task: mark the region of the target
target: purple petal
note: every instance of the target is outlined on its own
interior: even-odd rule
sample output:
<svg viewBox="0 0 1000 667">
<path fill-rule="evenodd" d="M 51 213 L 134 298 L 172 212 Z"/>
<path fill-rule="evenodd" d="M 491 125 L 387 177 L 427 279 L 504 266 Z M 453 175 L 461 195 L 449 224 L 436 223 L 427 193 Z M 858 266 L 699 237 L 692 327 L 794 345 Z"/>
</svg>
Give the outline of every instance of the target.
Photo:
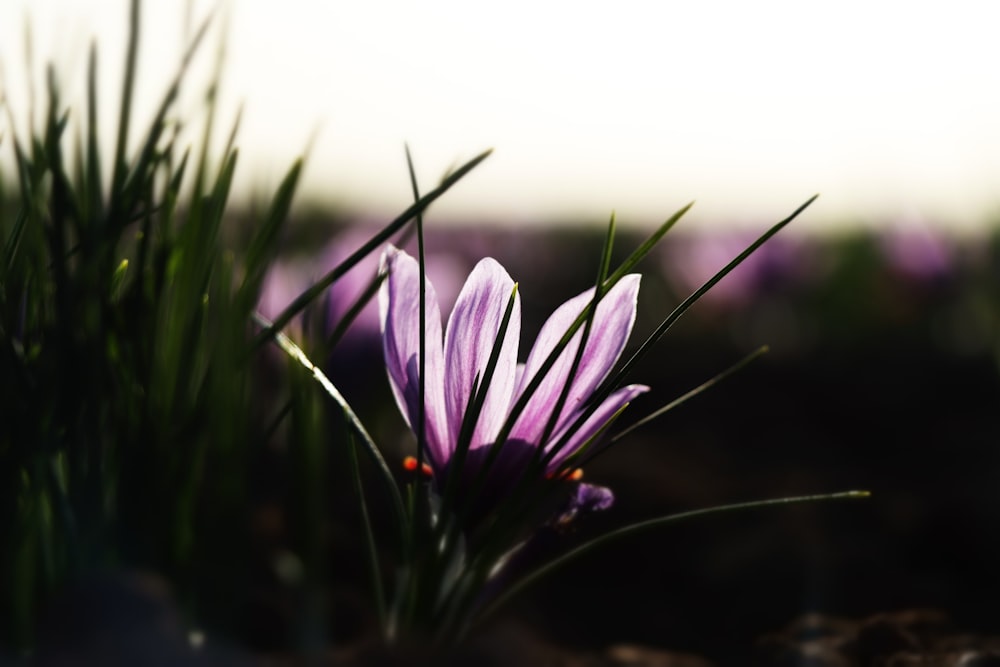
<svg viewBox="0 0 1000 667">
<path fill-rule="evenodd" d="M 554 470 L 560 466 L 564 460 L 585 444 L 593 437 L 624 407 L 636 397 L 648 391 L 649 386 L 635 384 L 620 388 L 611 394 L 577 430 L 569 436 L 566 442 L 553 457 L 547 466 L 549 470 Z M 547 450 L 559 442 L 562 438 L 563 433 L 557 433 L 551 440 Z M 579 412 L 568 421 L 564 428 L 571 428 Z"/>
<path fill-rule="evenodd" d="M 419 267 L 415 259 L 390 245 L 383 254 L 380 267 L 389 273 L 379 291 L 379 310 L 385 360 L 393 394 L 401 411 L 411 428 L 415 427 L 418 417 L 420 340 L 419 335 Z M 443 398 L 444 372 L 440 314 L 435 293 L 431 283 L 425 282 L 426 335 L 425 390 L 426 440 L 432 465 L 440 471 L 451 456 Z"/>
<path fill-rule="evenodd" d="M 614 503 L 614 494 L 609 488 L 585 483 L 580 483 L 572 501 L 572 508 L 577 512 L 588 512 L 603 511 L 609 509 Z"/>
<path fill-rule="evenodd" d="M 605 379 L 623 351 L 634 324 L 640 277 L 637 273 L 623 277 L 599 303 L 584 353 L 572 382 L 571 388 L 556 425 L 556 431 L 563 427 L 569 415 L 578 411 L 600 383 Z M 511 433 L 512 438 L 538 443 L 560 394 L 567 381 L 583 332 L 582 326 L 555 363 L 531 398 Z M 529 356 L 517 392 L 523 391 L 573 322 L 593 298 L 593 288 L 571 299 L 555 310 L 542 328 Z"/>
<path fill-rule="evenodd" d="M 515 370 L 515 388 L 520 388 L 521 387 L 525 369 L 525 363 L 518 363 Z"/>
<path fill-rule="evenodd" d="M 614 503 L 614 493 L 608 488 L 602 486 L 580 483 L 557 518 L 556 526 L 564 526 L 576 519 L 578 515 L 609 509 Z"/>
<path fill-rule="evenodd" d="M 469 276 L 458 297 L 447 327 L 445 341 L 445 396 L 450 442 L 457 444 L 464 415 L 469 404 L 473 386 L 478 376 L 481 382 L 498 335 L 501 323 L 515 284 L 504 268 L 490 257 L 479 262 Z M 520 297 L 515 294 L 514 305 L 498 359 L 471 442 L 471 448 L 492 443 L 507 416 L 514 387 L 520 326 Z"/>
</svg>

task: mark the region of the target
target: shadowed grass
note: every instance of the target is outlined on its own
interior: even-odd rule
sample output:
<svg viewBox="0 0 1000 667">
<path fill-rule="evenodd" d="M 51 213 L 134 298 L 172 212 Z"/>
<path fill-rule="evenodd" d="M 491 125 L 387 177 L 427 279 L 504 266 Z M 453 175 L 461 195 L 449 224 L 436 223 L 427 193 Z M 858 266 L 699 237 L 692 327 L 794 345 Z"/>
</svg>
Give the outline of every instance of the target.
<svg viewBox="0 0 1000 667">
<path fill-rule="evenodd" d="M 251 315 L 298 182 L 301 164 L 292 166 L 245 246 L 226 245 L 222 232 L 238 156 L 232 140 L 218 159 L 208 154 L 209 128 L 201 140 L 193 183 L 188 179 L 190 150 L 167 121 L 189 67 L 208 28 L 207 19 L 197 31 L 145 131 L 134 137 L 133 96 L 139 40 L 140 2 L 134 0 L 129 12 L 129 33 L 114 153 L 110 160 L 98 152 L 97 47 L 89 51 L 84 115 L 62 101 L 56 72 L 48 69 L 45 120 L 25 135 L 6 134 L 3 147 L 14 154 L 16 185 L 13 203 L 2 206 L 0 286 L 0 399 L 5 415 L 0 441 L 0 578 L 0 643 L 29 647 L 38 602 L 69 579 L 110 568 L 147 568 L 168 576 L 189 613 L 224 627 L 233 617 L 246 581 L 247 513 L 250 500 L 249 463 L 264 443 L 254 419 Z M 214 116 L 214 100 L 209 96 L 208 119 Z"/>
</svg>

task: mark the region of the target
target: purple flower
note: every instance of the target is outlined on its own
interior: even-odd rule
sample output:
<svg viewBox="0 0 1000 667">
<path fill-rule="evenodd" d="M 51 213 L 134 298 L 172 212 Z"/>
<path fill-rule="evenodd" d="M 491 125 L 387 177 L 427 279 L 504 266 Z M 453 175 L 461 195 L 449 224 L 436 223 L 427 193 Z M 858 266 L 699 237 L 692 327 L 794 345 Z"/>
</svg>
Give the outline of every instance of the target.
<svg viewBox="0 0 1000 667">
<path fill-rule="evenodd" d="M 822 268 L 821 258 L 817 256 L 816 246 L 802 239 L 779 236 L 771 239 L 748 257 L 702 297 L 701 302 L 724 309 L 737 307 L 746 304 L 759 295 L 777 287 L 784 289 L 801 285 L 815 279 Z M 683 292 L 693 291 L 726 265 L 756 238 L 738 231 L 677 236 L 671 244 L 663 244 L 663 264 L 668 280 Z"/>
<path fill-rule="evenodd" d="M 930 281 L 946 277 L 951 273 L 954 264 L 952 247 L 945 235 L 932 229 L 928 224 L 918 219 L 911 219 L 885 231 L 878 236 L 879 245 L 888 264 L 894 271 L 914 280 Z"/>
<path fill-rule="evenodd" d="M 257 307 L 266 318 L 274 320 L 303 292 L 323 276 L 346 260 L 378 231 L 361 225 L 344 229 L 318 251 L 275 262 L 265 277 Z M 378 263 L 374 256 L 369 255 L 349 270 L 324 292 L 311 309 L 319 333 L 328 337 L 338 326 L 378 275 Z M 427 272 L 442 289 L 442 303 L 453 304 L 470 263 L 463 260 L 452 253 L 439 253 L 427 255 Z M 337 351 L 347 348 L 340 358 L 346 358 L 368 348 L 370 342 L 376 340 L 379 327 L 377 311 L 372 302 L 362 308 L 345 332 Z M 293 319 L 288 328 L 297 335 L 301 335 L 307 318 L 300 315 Z"/>
<path fill-rule="evenodd" d="M 588 405 L 589 399 L 620 357 L 635 321 L 639 275 L 626 276 L 599 302 L 587 344 L 551 434 L 544 434 L 569 375 L 583 332 L 579 330 L 529 400 L 505 440 L 489 474 L 507 485 L 518 480 L 540 447 L 551 456 L 545 471 L 551 475 L 563 474 L 567 458 L 599 432 L 617 412 L 649 387 L 641 385 L 624 386 L 608 396 L 574 433 L 569 431 Z M 461 290 L 443 335 L 437 297 L 430 282 L 426 283 L 425 429 L 428 464 L 438 485 L 447 476 L 458 442 L 461 426 L 477 377 L 483 376 L 515 284 L 502 266 L 490 257 L 478 262 Z M 515 296 L 513 310 L 481 412 L 473 430 L 463 471 L 451 471 L 469 482 L 469 470 L 476 472 L 509 416 L 513 406 L 569 327 L 593 298 L 593 288 L 560 305 L 544 325 L 524 364 L 517 364 L 521 319 L 519 296 Z M 379 306 L 385 358 L 392 391 L 411 429 L 417 424 L 419 380 L 419 266 L 407 253 L 390 246 L 381 260 L 389 275 L 379 294 Z M 600 510 L 610 504 L 610 499 L 591 508 Z"/>
</svg>

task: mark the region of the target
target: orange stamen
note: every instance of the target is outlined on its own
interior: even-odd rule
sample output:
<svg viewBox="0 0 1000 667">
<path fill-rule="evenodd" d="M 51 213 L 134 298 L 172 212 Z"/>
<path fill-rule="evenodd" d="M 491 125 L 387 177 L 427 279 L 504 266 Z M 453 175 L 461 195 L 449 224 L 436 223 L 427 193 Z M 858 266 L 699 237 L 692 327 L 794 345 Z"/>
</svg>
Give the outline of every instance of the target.
<svg viewBox="0 0 1000 667">
<path fill-rule="evenodd" d="M 406 456 L 403 461 L 403 467 L 408 472 L 415 472 L 419 466 L 416 458 L 412 456 Z M 423 476 L 427 478 L 431 478 L 433 473 L 432 469 L 428 463 L 424 462 L 420 465 L 420 471 Z"/>
<path fill-rule="evenodd" d="M 570 481 L 574 482 L 582 480 L 583 474 L 583 470 L 580 468 L 567 469 L 555 474 L 549 474 L 548 479 L 556 479 L 560 481 Z"/>
</svg>

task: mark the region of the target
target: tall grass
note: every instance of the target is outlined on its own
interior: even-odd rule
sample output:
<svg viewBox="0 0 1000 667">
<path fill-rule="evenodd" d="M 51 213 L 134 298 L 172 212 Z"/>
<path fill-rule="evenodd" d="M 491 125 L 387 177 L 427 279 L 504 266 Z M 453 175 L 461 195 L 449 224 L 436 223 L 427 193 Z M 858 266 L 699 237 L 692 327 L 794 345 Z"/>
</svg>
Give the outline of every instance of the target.
<svg viewBox="0 0 1000 667">
<path fill-rule="evenodd" d="M 135 118 L 133 93 L 137 69 L 141 1 L 132 1 L 113 155 L 100 151 L 97 46 L 88 53 L 86 97 L 79 106 L 62 99 L 58 73 L 48 68 L 44 121 L 18 135 L 18 119 L 8 107 L 9 132 L 2 139 L 13 155 L 14 174 L 0 174 L 0 403 L 3 407 L 0 452 L 0 645 L 31 647 L 39 606 L 64 584 L 100 572 L 142 569 L 167 577 L 191 621 L 236 633 L 254 576 L 252 516 L 262 496 L 259 468 L 272 459 L 275 435 L 287 443 L 282 511 L 290 518 L 288 543 L 301 561 L 300 590 L 320 590 L 328 570 L 321 537 L 329 500 L 324 461 L 347 453 L 348 433 L 338 431 L 339 453 L 328 453 L 329 409 L 308 373 L 292 358 L 282 381 L 262 391 L 268 378 L 261 362 L 265 345 L 347 271 L 401 229 L 489 155 L 482 154 L 454 172 L 305 292 L 271 325 L 260 327 L 255 310 L 289 212 L 303 164 L 295 162 L 248 229 L 232 229 L 230 191 L 238 161 L 238 118 L 232 122 L 222 154 L 212 155 L 217 78 L 205 84 L 204 132 L 190 141 L 176 115 L 176 100 L 207 31 L 208 20 L 196 32 L 151 119 Z M 296 611 L 300 644 L 316 644 L 323 636 L 315 627 L 323 605 L 313 602 Z M 363 444 L 388 472 L 370 438 Z"/>
<path fill-rule="evenodd" d="M 184 145 L 177 125 L 169 120 L 189 64 L 206 32 L 198 31 L 152 119 L 134 118 L 133 103 L 139 36 L 140 2 L 131 3 L 129 37 L 113 155 L 100 152 L 97 46 L 90 50 L 84 111 L 61 99 L 58 73 L 48 69 L 44 121 L 22 136 L 7 134 L 5 148 L 13 151 L 16 168 L 0 220 L 0 402 L 4 414 L 0 440 L 0 557 L 2 638 L 15 646 L 30 644 L 37 602 L 66 580 L 107 569 L 141 567 L 162 572 L 175 582 L 188 607 L 222 618 L 225 605 L 245 583 L 249 460 L 264 444 L 251 390 L 253 342 L 250 320 L 280 229 L 287 217 L 302 165 L 294 163 L 249 234 L 226 234 L 224 223 L 239 152 L 231 140 L 219 156 L 210 155 L 212 121 L 194 146 Z M 212 96 L 207 95 L 207 116 L 214 116 Z"/>
</svg>

